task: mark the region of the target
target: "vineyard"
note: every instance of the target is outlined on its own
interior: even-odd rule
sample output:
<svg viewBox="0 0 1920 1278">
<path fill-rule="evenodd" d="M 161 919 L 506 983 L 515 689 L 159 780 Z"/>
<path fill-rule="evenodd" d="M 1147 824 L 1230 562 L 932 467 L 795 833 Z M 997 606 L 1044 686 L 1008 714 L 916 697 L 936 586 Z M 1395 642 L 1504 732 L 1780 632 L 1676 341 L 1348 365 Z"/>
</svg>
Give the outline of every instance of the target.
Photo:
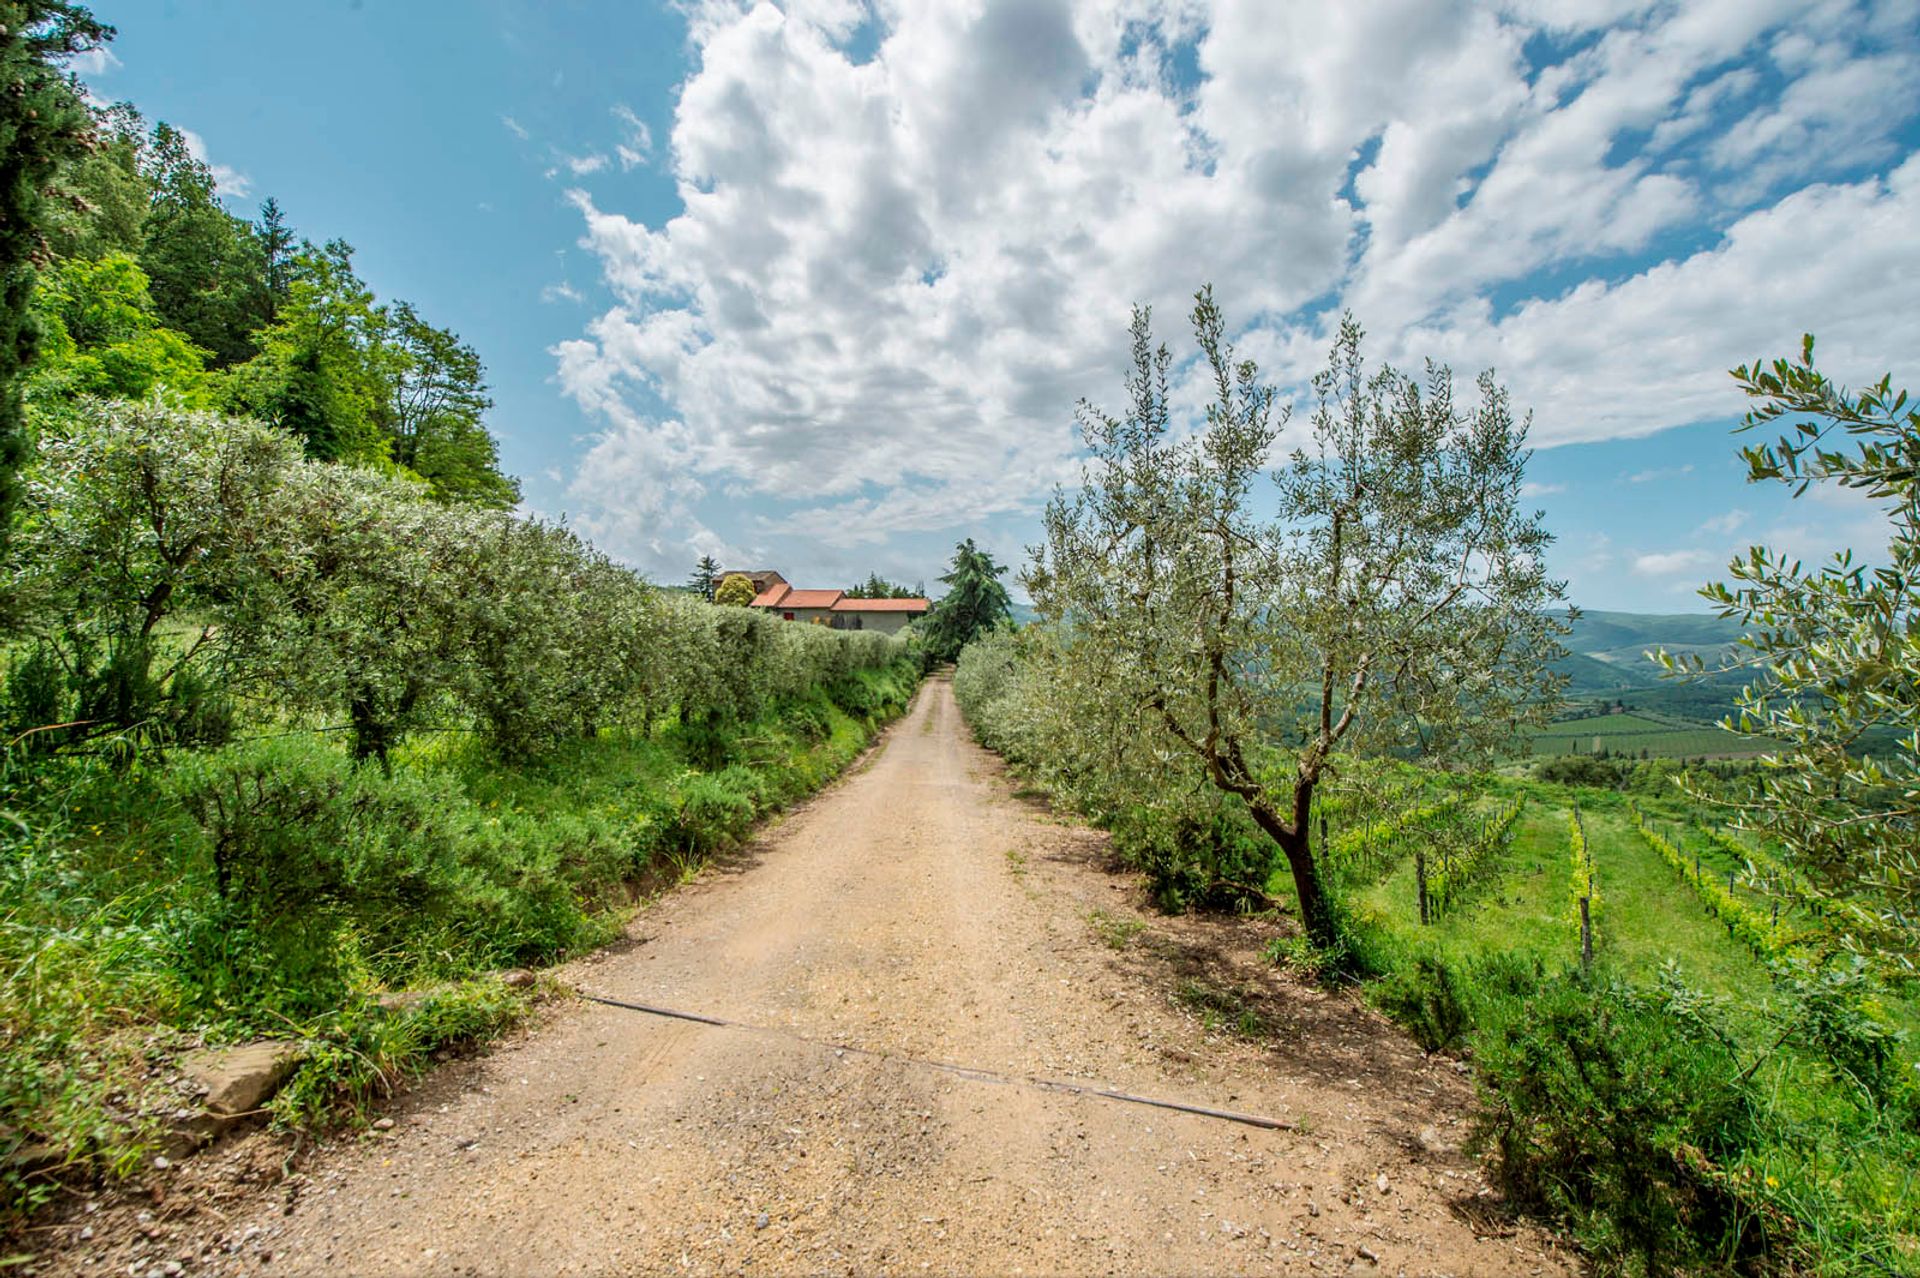
<svg viewBox="0 0 1920 1278">
<path fill-rule="evenodd" d="M 1536 756 L 1607 753 L 1618 756 L 1664 758 L 1735 757 L 1762 754 L 1766 745 L 1708 724 L 1672 716 L 1653 717 L 1629 712 L 1554 722 L 1530 735 L 1530 753 Z"/>
</svg>

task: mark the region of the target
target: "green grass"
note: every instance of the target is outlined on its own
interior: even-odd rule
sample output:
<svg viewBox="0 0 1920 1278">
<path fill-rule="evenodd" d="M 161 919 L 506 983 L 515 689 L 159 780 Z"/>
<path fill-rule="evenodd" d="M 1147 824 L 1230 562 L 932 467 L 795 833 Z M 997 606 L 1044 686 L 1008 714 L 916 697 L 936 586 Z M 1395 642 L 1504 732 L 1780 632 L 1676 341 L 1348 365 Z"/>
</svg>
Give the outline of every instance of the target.
<svg viewBox="0 0 1920 1278">
<path fill-rule="evenodd" d="M 1867 1004 L 1880 1023 L 1910 1036 L 1895 1058 L 1891 1099 L 1872 1102 L 1802 1030 L 1781 1042 L 1779 1027 L 1788 998 L 1763 964 L 1710 913 L 1694 890 L 1637 836 L 1624 794 L 1506 777 L 1482 778 L 1479 806 L 1488 810 L 1523 789 L 1529 797 L 1499 871 L 1438 922 L 1421 925 L 1410 854 L 1375 879 L 1346 886 L 1346 902 L 1370 961 L 1383 978 L 1372 994 L 1429 1045 L 1493 1051 L 1486 1035 L 1501 1034 L 1547 1056 L 1506 1056 L 1504 1061 L 1553 1061 L 1566 1043 L 1534 1036 L 1525 997 L 1500 992 L 1511 971 L 1567 972 L 1579 963 L 1579 936 L 1568 895 L 1568 808 L 1578 802 L 1594 859 L 1602 905 L 1596 923 L 1596 977 L 1649 989 L 1674 978 L 1705 996 L 1703 1019 L 1717 1021 L 1734 1044 L 1734 1065 L 1716 1085 L 1747 1089 L 1756 1133 L 1723 1164 L 1739 1177 L 1742 1198 L 1776 1205 L 1799 1222 L 1790 1243 L 1811 1273 L 1899 1272 L 1920 1261 L 1920 1136 L 1915 1127 L 1913 1034 L 1920 1029 L 1920 1000 L 1898 990 L 1880 990 Z M 1675 798 L 1641 796 L 1636 800 L 1688 856 L 1698 852 L 1704 870 L 1735 875 L 1737 893 L 1757 906 L 1769 898 L 1742 879 L 1735 859 L 1699 832 L 1705 816 Z M 1604 1255 L 1618 1246 L 1611 1217 L 1599 1215 L 1575 1223 Z M 1269 886 L 1283 900 L 1292 887 L 1283 869 Z M 1659 1089 L 1629 1085 L 1627 1095 L 1645 1100 Z M 1735 1075 L 1757 1061 L 1749 1086 Z M 1594 1114 L 1596 1132 L 1614 1118 Z"/>
</svg>

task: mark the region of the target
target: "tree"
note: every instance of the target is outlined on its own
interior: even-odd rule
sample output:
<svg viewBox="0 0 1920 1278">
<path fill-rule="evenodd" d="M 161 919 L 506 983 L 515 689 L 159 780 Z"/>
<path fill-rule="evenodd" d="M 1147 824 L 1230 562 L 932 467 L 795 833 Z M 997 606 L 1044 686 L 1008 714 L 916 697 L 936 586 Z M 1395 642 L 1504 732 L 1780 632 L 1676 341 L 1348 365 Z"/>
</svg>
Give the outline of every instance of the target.
<svg viewBox="0 0 1920 1278">
<path fill-rule="evenodd" d="M 394 358 L 383 362 L 394 370 L 383 417 L 392 459 L 426 480 L 436 500 L 508 510 L 519 502 L 519 484 L 499 471 L 496 443 L 483 422 L 491 404 L 479 355 L 453 333 L 424 322 L 410 303 L 402 301 L 380 312 L 384 324 L 370 339 L 391 349 Z"/>
<path fill-rule="evenodd" d="M 155 125 L 145 158 L 152 199 L 143 225 L 140 264 L 149 276 L 156 308 L 168 326 L 183 332 L 191 342 L 212 352 L 214 365 L 222 368 L 245 361 L 256 353 L 252 335 L 266 311 L 261 247 L 248 224 L 228 213 L 220 203 L 209 167 L 193 157 L 182 134 L 164 122 Z"/>
<path fill-rule="evenodd" d="M 64 405 L 78 395 L 144 399 L 159 386 L 169 388 L 178 402 L 191 407 L 207 407 L 210 394 L 204 351 L 192 346 L 180 333 L 162 326 L 154 313 L 145 276 L 133 259 L 118 252 L 97 259 L 73 258 L 60 261 L 43 273 L 33 307 L 44 332 L 40 359 L 29 380 L 30 396 L 39 405 Z"/>
<path fill-rule="evenodd" d="M 95 259 L 114 252 L 137 258 L 143 246 L 143 227 L 153 195 L 143 165 L 147 128 L 138 110 L 125 102 L 94 108 L 94 143 L 63 164 L 56 180 L 64 198 L 52 206 L 47 238 L 54 257 Z"/>
<path fill-rule="evenodd" d="M 391 443 L 381 423 L 405 358 L 384 341 L 389 318 L 352 268 L 352 247 L 339 240 L 298 256 L 289 294 L 274 325 L 255 334 L 260 353 L 229 372 L 226 394 L 230 408 L 280 427 L 301 439 L 309 456 L 315 459 L 377 465 L 391 461 Z"/>
<path fill-rule="evenodd" d="M 1523 723 L 1543 720 L 1560 684 L 1547 668 L 1565 628 L 1546 613 L 1563 589 L 1543 568 L 1550 537 L 1519 505 L 1526 425 L 1513 420 L 1506 392 L 1484 374 L 1477 405 L 1456 405 L 1449 371 L 1429 365 L 1424 383 L 1388 368 L 1367 372 L 1357 323 L 1343 319 L 1327 369 L 1315 379 L 1311 444 L 1261 483 L 1286 413 L 1251 361 L 1236 360 L 1210 289 L 1199 292 L 1191 318 L 1213 394 L 1202 428 L 1188 438 L 1173 434 L 1172 355 L 1152 342 L 1148 311 L 1134 312 L 1129 414 L 1116 419 L 1083 402 L 1079 417 L 1092 458 L 1079 493 L 1052 501 L 1027 579 L 1042 617 L 1054 626 L 1066 676 L 1085 684 L 1062 690 L 1065 700 L 1118 707 L 1105 732 L 1136 735 L 1170 763 L 1185 757 L 1210 785 L 1239 802 L 1290 867 L 1302 922 L 1311 943 L 1336 951 L 1342 938 L 1323 848 L 1316 848 L 1310 819 L 1315 792 L 1346 752 L 1394 748 L 1448 759 L 1486 753 Z"/>
<path fill-rule="evenodd" d="M 690 589 L 699 594 L 709 602 L 713 602 L 720 571 L 720 564 L 710 555 L 703 555 L 697 562 L 688 584 Z"/>
<path fill-rule="evenodd" d="M 923 593 L 919 587 L 909 587 L 888 581 L 876 573 L 871 573 L 866 580 L 847 589 L 844 593 L 848 598 L 863 599 L 917 598 Z"/>
<path fill-rule="evenodd" d="M 999 577 L 1007 570 L 969 538 L 957 545 L 950 572 L 939 578 L 950 590 L 933 609 L 927 623 L 927 651 L 935 660 L 956 661 L 961 649 L 974 638 L 1011 618 L 1010 598 Z"/>
<path fill-rule="evenodd" d="M 0 0 L 0 155 L 0 530 L 4 530 L 17 495 L 17 475 L 30 449 L 24 418 L 22 375 L 35 359 L 40 328 L 31 310 L 37 268 L 47 260 L 48 189 L 60 165 L 84 153 L 92 142 L 92 122 L 79 83 L 55 62 L 99 46 L 112 38 L 113 30 L 95 20 L 85 8 L 65 0 Z"/>
<path fill-rule="evenodd" d="M 1737 367 L 1731 375 L 1755 402 L 1739 431 L 1792 424 L 1775 442 L 1743 448 L 1750 483 L 1786 483 L 1797 497 L 1819 484 L 1847 490 L 1881 507 L 1889 523 L 1885 565 L 1870 567 L 1847 549 L 1810 571 L 1788 554 L 1755 545 L 1729 565 L 1732 583 L 1712 583 L 1700 591 L 1722 614 L 1748 625 L 1741 666 L 1752 672 L 1723 728 L 1780 743 L 1760 760 L 1760 792 L 1739 806 L 1738 824 L 1779 841 L 1806 885 L 1834 901 L 1845 939 L 1856 948 L 1888 954 L 1909 970 L 1920 960 L 1920 664 L 1920 412 L 1887 376 L 1856 395 L 1836 386 L 1814 366 L 1814 338 L 1807 335 L 1799 359 Z M 1660 654 L 1663 664 L 1676 673 L 1701 673 L 1702 662 Z"/>
<path fill-rule="evenodd" d="M 716 589 L 712 601 L 716 604 L 727 606 L 744 606 L 750 604 L 757 594 L 751 579 L 743 574 L 733 573 L 725 576 Z"/>
<path fill-rule="evenodd" d="M 7 584 L 11 596 L 22 601 L 35 647 L 55 659 L 69 694 L 62 717 L 75 722 L 68 736 L 81 739 L 109 732 L 177 740 L 198 712 L 205 674 L 225 661 L 242 629 L 227 623 L 226 609 L 251 598 L 265 586 L 257 550 L 280 532 L 271 501 L 289 482 L 298 450 L 285 437 L 260 426 L 157 405 L 86 400 L 72 416 L 50 420 L 36 463 L 28 472 L 18 557 Z"/>
<path fill-rule="evenodd" d="M 265 307 L 262 326 L 271 325 L 277 318 L 279 306 L 289 297 L 296 238 L 275 198 L 269 197 L 261 205 L 260 218 L 254 230 L 259 243 L 263 275 L 263 301 Z"/>
</svg>

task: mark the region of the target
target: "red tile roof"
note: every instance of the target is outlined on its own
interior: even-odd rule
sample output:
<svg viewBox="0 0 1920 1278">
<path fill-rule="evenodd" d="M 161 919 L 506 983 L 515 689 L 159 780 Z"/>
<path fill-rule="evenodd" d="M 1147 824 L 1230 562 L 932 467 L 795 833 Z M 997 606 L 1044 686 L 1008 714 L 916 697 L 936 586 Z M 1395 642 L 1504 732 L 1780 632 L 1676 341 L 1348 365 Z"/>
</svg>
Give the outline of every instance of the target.
<svg viewBox="0 0 1920 1278">
<path fill-rule="evenodd" d="M 825 589 L 792 589 L 778 598 L 774 606 L 783 609 L 833 609 L 841 599 L 844 592 L 839 590 Z"/>
<path fill-rule="evenodd" d="M 752 600 L 752 606 L 761 607 L 772 607 L 778 604 L 781 600 L 792 588 L 783 581 L 769 585 L 769 586 Z"/>
<path fill-rule="evenodd" d="M 843 598 L 831 606 L 832 610 L 839 612 L 926 612 L 930 610 L 930 601 L 924 598 L 913 597 L 909 598 L 885 598 L 881 599 Z"/>
</svg>

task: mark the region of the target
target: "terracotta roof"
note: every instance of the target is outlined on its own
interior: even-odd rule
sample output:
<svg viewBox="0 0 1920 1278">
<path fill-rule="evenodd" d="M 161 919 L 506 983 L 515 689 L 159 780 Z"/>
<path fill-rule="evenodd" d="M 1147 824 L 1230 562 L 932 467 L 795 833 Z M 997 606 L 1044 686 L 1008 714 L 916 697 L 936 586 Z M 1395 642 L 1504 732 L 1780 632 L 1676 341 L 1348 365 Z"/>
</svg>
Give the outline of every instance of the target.
<svg viewBox="0 0 1920 1278">
<path fill-rule="evenodd" d="M 776 605 L 792 588 L 783 581 L 771 585 L 757 595 L 752 601 L 752 606 L 761 607 L 771 607 Z"/>
<path fill-rule="evenodd" d="M 930 601 L 924 598 L 913 597 L 909 598 L 885 598 L 879 599 L 843 598 L 831 606 L 833 611 L 850 612 L 926 612 L 930 610 Z"/>
<path fill-rule="evenodd" d="M 843 591 L 830 589 L 790 589 L 784 594 L 776 597 L 775 602 L 764 606 L 776 606 L 782 609 L 833 609 L 841 599 Z"/>
</svg>

